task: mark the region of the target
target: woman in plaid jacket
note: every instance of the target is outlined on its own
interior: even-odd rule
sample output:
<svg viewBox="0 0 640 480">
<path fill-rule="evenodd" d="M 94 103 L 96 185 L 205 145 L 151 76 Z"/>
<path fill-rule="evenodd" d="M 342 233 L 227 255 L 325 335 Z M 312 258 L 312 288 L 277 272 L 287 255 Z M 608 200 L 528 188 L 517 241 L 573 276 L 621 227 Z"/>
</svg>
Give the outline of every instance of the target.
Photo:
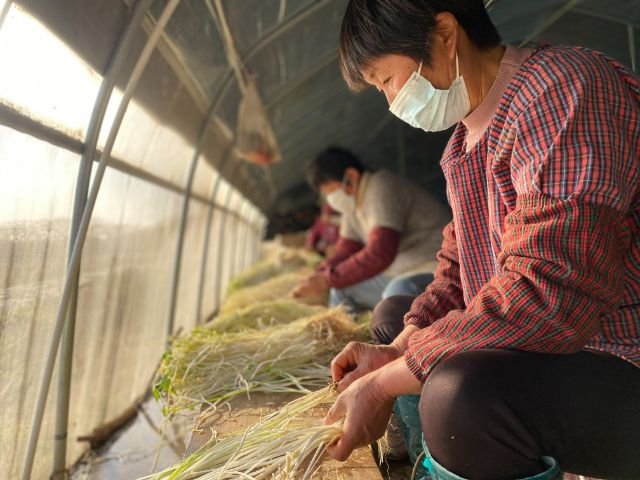
<svg viewBox="0 0 640 480">
<path fill-rule="evenodd" d="M 640 304 L 640 87 L 636 78 L 617 62 L 586 48 L 554 47 L 523 49 L 503 46 L 481 0 L 350 0 L 341 30 L 341 66 L 347 83 L 355 89 L 373 86 L 384 93 L 395 116 L 428 132 L 456 126 L 441 162 L 454 219 L 446 228 L 434 282 L 418 298 L 392 297 L 376 307 L 374 322 L 397 322 L 401 331 L 391 346 L 350 344 L 332 362 L 332 372 L 342 392 L 325 421 L 346 417 L 341 441 L 328 449 L 335 458 L 345 459 L 356 446 L 367 444 L 383 434 L 396 396 L 420 393 L 420 420 L 427 467 L 434 478 L 473 479 L 554 478 L 561 470 L 598 478 L 640 479 Z"/>
</svg>

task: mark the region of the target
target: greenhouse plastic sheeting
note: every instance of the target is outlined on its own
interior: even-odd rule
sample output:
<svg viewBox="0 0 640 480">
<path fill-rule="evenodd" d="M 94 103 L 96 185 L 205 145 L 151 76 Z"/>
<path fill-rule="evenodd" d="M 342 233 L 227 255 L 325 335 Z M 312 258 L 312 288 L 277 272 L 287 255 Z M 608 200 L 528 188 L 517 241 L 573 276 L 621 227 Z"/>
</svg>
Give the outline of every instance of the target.
<svg viewBox="0 0 640 480">
<path fill-rule="evenodd" d="M 174 331 L 187 331 L 197 325 L 196 313 L 199 273 L 201 262 L 207 210 L 206 206 L 194 201 L 190 208 L 182 255 L 182 272 L 179 286 Z M 171 261 L 174 255 L 170 255 Z"/>
<path fill-rule="evenodd" d="M 31 425 L 35 398 L 59 300 L 66 267 L 70 216 L 78 166 L 78 156 L 4 127 L 0 127 L 0 229 L 0 293 L 0 396 L 2 403 L 0 410 L 0 467 L 5 478 L 18 478 Z M 50 472 L 52 441 L 42 442 L 37 456 L 40 479 Z M 43 429 L 43 438 L 51 439 L 53 435 L 53 423 L 47 420 Z M 50 419 L 56 403 L 49 403 L 46 418 Z M 55 399 L 55 387 L 50 395 Z"/>
<path fill-rule="evenodd" d="M 171 288 L 184 194 L 199 135 L 206 115 L 159 51 L 155 51 L 126 114 L 94 210 L 82 256 L 74 348 L 67 464 L 73 464 L 88 446 L 76 439 L 124 412 L 141 395 L 145 393 L 165 346 Z M 0 467 L 7 478 L 19 478 L 40 381 L 65 278 L 69 241 L 70 221 L 80 155 L 3 126 L 0 130 L 0 278 L 0 351 L 2 395 L 0 447 Z M 182 266 L 178 284 L 174 330 L 189 329 L 212 314 L 223 289 L 242 262 L 229 241 L 239 241 L 240 229 L 248 235 L 252 251 L 244 251 L 244 259 L 255 259 L 264 230 L 264 218 L 227 179 L 221 178 L 215 166 L 229 153 L 233 135 L 216 121 L 210 124 L 195 171 L 182 251 Z M 8 88 L 0 92 L 0 101 L 61 132 L 58 137 L 68 135 L 70 146 L 87 132 L 73 123 L 76 118 L 88 117 L 101 79 L 95 71 L 85 77 L 98 79 L 88 90 L 72 92 L 90 102 L 71 119 L 50 115 L 70 101 L 58 96 L 62 83 L 57 81 L 40 103 L 28 104 L 34 97 L 15 94 Z M 57 378 L 54 374 L 31 478 L 47 478 L 51 472 Z M 143 31 L 113 96 L 102 132 L 103 145 L 128 73 L 146 35 Z M 196 314 L 203 246 L 210 207 L 213 213 L 209 236 L 209 259 L 205 271 L 201 319 Z M 30 86 L 28 63 L 3 56 L 16 75 L 25 74 L 22 86 Z M 242 179 L 246 172 L 231 154 L 224 171 Z M 219 257 L 220 229 L 225 219 L 225 256 Z M 78 64 L 78 71 L 87 73 L 87 67 Z M 9 27 L 17 11 L 12 7 Z"/>
<path fill-rule="evenodd" d="M 169 291 L 181 201 L 180 195 L 109 168 L 106 174 L 93 218 L 84 252 L 80 282 L 72 390 L 69 437 L 73 439 L 121 413 L 146 389 L 164 348 Z M 2 127 L 0 134 L 2 169 L 2 247 L 0 251 L 4 274 L 2 280 L 0 354 L 2 365 L 2 468 L 13 479 L 18 475 L 29 430 L 34 398 L 58 303 L 66 262 L 69 217 L 78 161 L 78 157 Z M 176 328 L 188 329 L 196 325 L 195 300 L 199 267 L 207 206 L 194 201 L 190 210 L 183 254 L 183 274 L 179 289 Z M 50 469 L 54 402 L 50 402 L 36 459 L 35 478 L 44 478 Z M 218 209 L 213 229 L 211 250 L 215 252 L 221 215 Z M 70 441 L 69 458 L 76 458 L 85 448 L 84 444 Z M 228 214 L 231 219 L 228 224 L 230 238 L 235 238 L 238 222 L 234 214 Z M 204 312 L 211 313 L 213 290 L 209 290 Z M 233 273 L 228 262 L 223 270 L 225 277 Z M 207 285 L 211 289 L 213 272 L 209 269 Z M 240 196 L 236 195 L 229 207 L 234 208 Z M 49 398 L 55 399 L 55 382 Z M 13 156 L 16 146 L 23 155 Z"/>
<path fill-rule="evenodd" d="M 143 392 L 149 383 L 156 365 L 151 359 L 159 359 L 164 349 L 169 290 L 175 247 L 178 219 L 181 204 L 179 195 L 113 170 L 108 170 L 90 228 L 81 269 L 74 360 L 71 418 L 75 420 L 70 431 L 70 439 L 89 432 L 96 426 L 121 413 Z M 72 455 L 82 450 L 82 444 L 71 442 Z"/>
<path fill-rule="evenodd" d="M 210 230 L 210 234 L 207 249 L 207 261 L 205 265 L 206 273 L 205 272 L 204 292 L 214 292 L 218 291 L 222 279 L 218 279 L 217 274 L 217 266 L 215 262 L 218 254 L 218 248 L 220 244 L 219 235 L 223 220 L 223 216 L 227 214 L 219 209 L 214 210 Z M 217 310 L 219 306 L 216 300 L 215 294 L 203 295 L 201 308 L 203 312 L 213 312 Z"/>
<path fill-rule="evenodd" d="M 137 90 L 151 96 L 148 92 L 158 92 L 149 102 L 163 106 L 152 110 L 145 106 L 144 99 L 136 99 L 129 107 L 125 116 L 113 150 L 114 157 L 175 185 L 184 186 L 199 130 L 205 115 L 196 109 L 192 99 L 166 64 L 161 68 L 154 64 L 160 62 L 156 53 L 145 71 Z M 164 118 L 183 118 L 180 131 L 165 122 Z M 162 85 L 157 84 L 162 80 Z"/>
</svg>

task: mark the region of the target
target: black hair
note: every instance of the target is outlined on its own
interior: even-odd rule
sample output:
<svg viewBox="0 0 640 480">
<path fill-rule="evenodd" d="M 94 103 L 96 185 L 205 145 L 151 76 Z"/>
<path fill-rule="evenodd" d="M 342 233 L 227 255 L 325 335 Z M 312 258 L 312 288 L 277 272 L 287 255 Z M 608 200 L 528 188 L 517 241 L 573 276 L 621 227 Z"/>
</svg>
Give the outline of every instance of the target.
<svg viewBox="0 0 640 480">
<path fill-rule="evenodd" d="M 418 62 L 423 60 L 426 65 L 430 65 L 430 44 L 433 32 L 437 25 L 435 16 L 442 12 L 448 12 L 453 15 L 475 45 L 483 51 L 501 44 L 500 35 L 489 17 L 482 0 L 349 0 L 343 19 L 340 37 L 340 68 L 349 87 L 355 90 L 360 90 L 368 86 L 362 75 L 362 71 L 373 60 L 387 54 L 396 54 L 408 56 Z"/>
<path fill-rule="evenodd" d="M 309 183 L 317 192 L 321 185 L 330 181 L 342 181 L 346 170 L 353 167 L 361 173 L 366 170 L 359 158 L 349 151 L 340 147 L 332 146 L 320 153 L 308 166 L 306 172 L 306 176 Z"/>
</svg>

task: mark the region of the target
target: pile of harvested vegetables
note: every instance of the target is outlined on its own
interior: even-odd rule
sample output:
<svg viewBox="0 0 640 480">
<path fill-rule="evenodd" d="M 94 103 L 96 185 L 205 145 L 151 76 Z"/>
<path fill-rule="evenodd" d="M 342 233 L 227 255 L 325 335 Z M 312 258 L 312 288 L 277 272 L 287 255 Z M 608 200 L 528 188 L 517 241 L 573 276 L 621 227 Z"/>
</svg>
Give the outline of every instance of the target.
<svg viewBox="0 0 640 480">
<path fill-rule="evenodd" d="M 227 296 L 238 290 L 265 282 L 271 278 L 292 272 L 305 271 L 311 270 L 320 263 L 321 257 L 315 253 L 300 249 L 295 249 L 279 248 L 269 256 L 239 274 L 232 279 L 228 288 Z"/>
<path fill-rule="evenodd" d="M 324 307 L 307 305 L 296 301 L 292 299 L 280 299 L 261 302 L 219 315 L 204 327 L 221 333 L 226 332 L 235 332 L 248 329 L 263 329 L 274 325 L 288 323 L 301 318 L 308 317 L 326 310 Z"/>
<path fill-rule="evenodd" d="M 367 327 L 340 308 L 332 309 L 300 303 L 291 297 L 290 292 L 303 277 L 309 273 L 317 258 L 300 251 L 279 251 L 276 258 L 265 260 L 236 277 L 217 315 L 211 322 L 175 339 L 163 357 L 154 388 L 154 396 L 163 402 L 163 410 L 166 417 L 192 413 L 207 407 L 214 407 L 239 395 L 255 392 L 294 392 L 304 395 L 243 431 L 228 435 L 215 435 L 205 446 L 178 464 L 148 478 L 207 478 L 216 479 L 239 478 L 308 478 L 315 471 L 326 446 L 340 435 L 341 424 L 325 426 L 306 413 L 319 406 L 333 401 L 336 392 L 327 386 L 331 379 L 329 366 L 332 359 L 349 341 L 366 338 Z"/>
<path fill-rule="evenodd" d="M 222 304 L 219 311 L 219 315 L 225 315 L 236 312 L 240 309 L 249 307 L 257 303 L 277 300 L 282 298 L 293 300 L 292 293 L 298 283 L 308 275 L 309 271 L 303 271 L 292 272 L 271 278 L 262 283 L 238 290 L 228 295 Z"/>
<path fill-rule="evenodd" d="M 181 462 L 158 473 L 143 478 L 146 479 L 188 479 L 197 478 L 223 480 L 243 478 L 248 479 L 309 479 L 316 470 L 327 446 L 340 436 L 342 429 L 341 421 L 331 425 L 320 425 L 316 417 L 309 414 L 314 409 L 326 407 L 335 401 L 336 394 L 333 387 L 329 386 L 295 400 L 245 430 L 228 435 L 214 436 L 207 444 Z"/>
<path fill-rule="evenodd" d="M 363 328 L 355 323 L 341 308 L 335 308 L 286 324 L 275 325 L 261 330 L 249 330 L 231 333 L 222 333 L 206 328 L 197 328 L 188 335 L 176 339 L 170 349 L 163 357 L 155 390 L 156 397 L 163 399 L 165 415 L 169 416 L 190 411 L 203 405 L 215 405 L 240 394 L 260 391 L 273 393 L 292 392 L 308 393 L 312 389 L 327 385 L 331 378 L 329 366 L 332 358 L 350 341 L 363 339 Z"/>
</svg>

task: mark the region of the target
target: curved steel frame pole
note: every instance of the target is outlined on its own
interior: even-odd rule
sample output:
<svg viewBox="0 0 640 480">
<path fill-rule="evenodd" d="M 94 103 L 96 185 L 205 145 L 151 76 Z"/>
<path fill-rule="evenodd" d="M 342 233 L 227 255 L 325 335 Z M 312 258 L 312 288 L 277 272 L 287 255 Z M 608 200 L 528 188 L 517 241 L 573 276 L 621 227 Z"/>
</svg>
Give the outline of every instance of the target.
<svg viewBox="0 0 640 480">
<path fill-rule="evenodd" d="M 215 265 L 216 265 L 216 287 L 214 293 L 214 305 L 218 308 L 222 291 L 222 283 L 221 279 L 222 275 L 222 265 L 224 246 L 224 235 L 227 218 L 232 214 L 228 211 L 232 190 L 230 187 L 224 200 L 223 208 L 225 209 L 225 213 L 222 218 L 218 233 L 218 240 L 216 245 L 218 246 L 217 253 L 218 253 Z M 235 174 L 240 171 L 240 162 L 232 164 L 236 167 L 232 172 Z M 230 177 L 229 183 L 232 185 Z"/>
<path fill-rule="evenodd" d="M 257 247 L 256 248 L 254 254 L 255 257 L 254 262 L 258 261 L 261 257 L 262 251 L 260 247 L 262 239 L 264 239 L 266 231 L 266 226 L 267 222 L 265 217 L 265 219 L 261 219 L 258 225 Z"/>
<path fill-rule="evenodd" d="M 242 223 L 242 212 L 244 204 L 242 200 L 237 201 L 235 207 L 229 207 L 238 214 L 234 219 L 234 227 L 232 230 L 232 250 L 230 258 L 231 260 L 231 267 L 232 277 L 238 273 L 238 263 L 237 259 L 238 255 L 240 238 L 240 234 Z"/>
<path fill-rule="evenodd" d="M 253 226 L 254 231 L 251 239 L 251 243 L 250 247 L 251 251 L 250 264 L 255 263 L 258 259 L 258 251 L 261 238 L 260 237 L 260 231 L 258 222 L 256 222 Z"/>
<path fill-rule="evenodd" d="M 256 236 L 255 237 L 255 244 L 253 248 L 253 263 L 257 262 L 261 258 L 262 254 L 262 243 L 265 237 L 265 232 L 263 228 L 263 218 L 258 218 L 255 223 Z"/>
<path fill-rule="evenodd" d="M 254 263 L 255 252 L 254 252 L 256 244 L 256 238 L 258 235 L 254 225 L 251 225 L 251 231 L 250 236 L 248 240 L 248 244 L 247 248 L 248 254 L 247 261 L 243 264 L 243 268 L 247 268 Z"/>
<path fill-rule="evenodd" d="M 251 259 L 251 264 L 256 263 L 259 259 L 259 255 L 260 247 L 262 239 L 260 225 L 260 219 L 256 219 L 254 227 L 255 229 L 255 233 L 252 239 L 251 250 L 252 250 Z"/>
<path fill-rule="evenodd" d="M 197 145 L 193 154 L 183 197 L 183 201 L 178 234 L 170 294 L 169 310 L 168 314 L 166 342 L 169 344 L 174 328 L 178 289 L 179 285 L 185 236 L 188 218 L 189 205 L 196 168 L 204 146 L 209 128 L 214 117 L 217 106 L 213 104 L 210 107 L 199 133 Z"/>
<path fill-rule="evenodd" d="M 251 225 L 251 234 L 250 241 L 248 247 L 249 255 L 247 263 L 243 266 L 246 268 L 256 262 L 256 251 L 258 244 L 260 235 L 258 225 L 256 224 L 255 219 Z"/>
<path fill-rule="evenodd" d="M 260 235 L 259 218 L 254 214 L 251 225 L 252 232 L 250 244 L 248 248 L 250 252 L 249 261 L 249 265 L 251 265 L 257 261 L 257 256 L 256 252 L 259 244 L 262 239 Z"/>
<path fill-rule="evenodd" d="M 257 262 L 261 257 L 262 252 L 261 245 L 264 238 L 263 221 L 262 219 L 258 219 L 256 223 L 256 237 L 254 248 L 254 252 L 253 263 Z"/>
<path fill-rule="evenodd" d="M 251 238 L 252 234 L 250 226 L 246 223 L 244 227 L 245 231 L 245 235 L 243 241 L 242 249 L 241 249 L 244 253 L 241 258 L 240 265 L 240 271 L 244 271 L 250 264 L 250 260 L 251 254 L 249 247 L 251 243 Z"/>
<path fill-rule="evenodd" d="M 547 30 L 578 4 L 580 0 L 567 0 L 560 8 L 547 18 L 545 22 L 542 25 L 532 32 L 523 40 L 519 43 L 518 47 L 522 47 L 543 33 Z"/>
<path fill-rule="evenodd" d="M 241 259 L 240 268 L 241 271 L 250 266 L 253 262 L 253 240 L 257 234 L 257 230 L 251 220 L 250 210 L 248 207 L 249 212 L 247 212 L 247 217 L 244 224 L 244 235 L 242 247 L 244 254 Z"/>
<path fill-rule="evenodd" d="M 196 324 L 200 324 L 203 320 L 202 313 L 202 306 L 204 295 L 204 285 L 206 278 L 206 273 L 208 261 L 210 235 L 214 212 L 217 206 L 215 202 L 220 185 L 222 184 L 223 174 L 226 170 L 227 166 L 233 164 L 227 161 L 231 158 L 232 145 L 228 147 L 218 168 L 218 176 L 212 188 L 208 209 L 205 230 L 199 277 L 196 314 Z"/>
<path fill-rule="evenodd" d="M 199 152 L 195 152 L 191 167 L 184 201 L 176 251 L 176 257 L 170 297 L 169 317 L 167 327 L 167 342 L 171 336 L 175 319 L 175 312 L 180 271 L 184 232 L 186 225 L 186 216 L 188 212 L 188 204 L 195 166 Z M 267 45 L 310 15 L 329 4 L 334 0 L 319 0 L 318 3 L 304 9 L 298 13 L 292 18 L 283 22 L 269 32 L 246 53 L 240 60 L 244 63 L 257 54 Z M 233 78 L 237 78 L 230 69 L 223 81 L 221 86 L 213 99 L 205 122 L 207 128 L 201 129 L 201 136 L 205 133 L 211 120 L 222 102 Z M 197 312 L 199 322 L 201 311 L 202 294 L 199 292 Z M 199 144 L 204 139 L 200 137 Z"/>
<path fill-rule="evenodd" d="M 280 24 L 254 45 L 250 49 L 242 58 L 243 63 L 248 61 L 272 41 L 297 24 L 305 18 L 333 1 L 331 0 L 322 0 L 311 7 L 306 8 L 292 18 Z M 202 315 L 202 304 L 204 292 L 204 283 L 206 272 L 206 266 L 208 258 L 208 248 L 213 210 L 215 206 L 212 201 L 208 212 L 205 244 L 203 248 L 203 258 L 201 264 L 198 298 L 196 312 L 198 323 Z M 234 76 L 230 70 L 224 79 L 220 88 L 212 100 L 209 114 L 212 118 L 217 111 L 222 102 Z M 217 182 L 212 193 L 212 198 L 215 198 L 219 185 Z M 221 273 L 217 267 L 218 272 L 216 282 L 220 282 Z M 226 220 L 226 214 L 221 225 L 223 231 Z M 219 300 L 219 292 L 216 296 L 216 307 Z"/>
<path fill-rule="evenodd" d="M 279 105 L 280 101 L 293 91 L 303 85 L 308 80 L 313 77 L 333 63 L 337 63 L 339 59 L 337 47 L 324 54 L 311 63 L 309 67 L 301 73 L 292 78 L 284 85 L 274 92 L 270 98 L 265 102 L 264 107 L 268 112 Z M 345 82 L 341 79 L 341 83 Z"/>
<path fill-rule="evenodd" d="M 252 235 L 252 226 L 249 219 L 249 202 L 247 202 L 245 210 L 247 217 L 243 219 L 243 223 L 241 233 L 242 233 L 240 241 L 241 241 L 241 245 L 240 252 L 242 252 L 239 259 L 239 265 L 238 267 L 239 271 L 243 271 L 249 264 L 250 258 L 250 252 L 249 248 L 250 244 L 250 238 Z"/>
<path fill-rule="evenodd" d="M 336 0 L 317 0 L 317 2 L 301 9 L 291 16 L 275 26 L 274 28 L 268 31 L 253 45 L 240 58 L 241 63 L 245 64 L 262 51 L 267 46 L 310 16 L 314 14 L 334 2 Z M 228 90 L 236 77 L 231 67 L 229 67 L 220 87 L 216 92 L 211 103 L 211 109 L 214 115 L 225 97 Z M 272 195 L 277 194 L 273 190 Z"/>
<path fill-rule="evenodd" d="M 245 235 L 245 230 L 247 227 L 247 221 L 244 217 L 249 204 L 249 202 L 246 198 L 244 202 L 240 206 L 240 210 L 238 210 L 238 239 L 235 243 L 236 250 L 235 253 L 235 265 L 234 269 L 237 273 L 242 271 L 242 255 L 244 251 Z"/>
<path fill-rule="evenodd" d="M 262 240 L 259 225 L 259 219 L 256 219 L 253 226 L 254 230 L 254 234 L 252 236 L 251 243 L 250 247 L 251 251 L 250 263 L 253 264 L 258 261 L 259 257 L 258 253 L 261 240 Z"/>
<path fill-rule="evenodd" d="M 258 261 L 262 256 L 262 252 L 261 243 L 264 238 L 265 238 L 266 234 L 266 227 L 267 223 L 265 218 L 265 220 L 260 222 L 260 224 L 258 228 L 258 243 L 257 247 L 255 251 L 255 261 Z"/>
<path fill-rule="evenodd" d="M 216 244 L 217 248 L 216 269 L 216 288 L 214 294 L 214 304 L 219 307 L 223 290 L 223 282 L 222 278 L 223 274 L 223 265 L 225 241 L 226 236 L 225 235 L 226 226 L 228 218 L 231 214 L 228 209 L 231 197 L 231 189 L 229 189 L 225 198 L 224 204 L 225 213 L 221 220 L 218 232 L 218 240 Z"/>
<path fill-rule="evenodd" d="M 335 0 L 319 0 L 307 7 L 305 7 L 270 30 L 243 55 L 241 57 L 241 62 L 245 64 L 258 54 L 262 49 L 307 18 L 332 3 Z M 233 70 L 229 68 L 220 88 L 217 92 L 212 103 L 215 104 L 219 103 L 226 94 L 229 87 L 231 86 L 234 75 Z"/>
<path fill-rule="evenodd" d="M 232 252 L 229 257 L 230 261 L 231 279 L 237 272 L 237 266 L 236 261 L 238 246 L 238 235 L 241 223 L 241 214 L 243 197 L 237 196 L 238 199 L 234 208 L 230 204 L 230 200 L 228 207 L 231 212 L 235 213 L 234 223 L 234 227 L 231 232 L 232 241 L 231 239 Z"/>
<path fill-rule="evenodd" d="M 53 331 L 46 363 L 42 378 L 35 409 L 31 432 L 23 465 L 22 480 L 28 480 L 31 476 L 32 467 L 43 418 L 51 380 L 60 341 L 71 297 L 73 282 L 79 270 L 80 260 L 90 221 L 108 161 L 128 105 L 140 78 L 167 22 L 171 17 L 180 0 L 169 0 L 154 29 L 147 41 L 132 72 L 122 97 L 121 101 L 100 159 L 96 173 L 82 217 L 67 271 L 60 303 Z"/>
<path fill-rule="evenodd" d="M 0 10 L 0 29 L 1 29 L 7 16 L 10 9 L 13 3 L 13 0 L 6 0 L 1 9 Z"/>
<path fill-rule="evenodd" d="M 105 73 L 88 126 L 77 178 L 68 255 L 68 262 L 70 262 L 81 219 L 85 208 L 91 177 L 91 171 L 99 136 L 106 110 L 118 76 L 121 72 L 127 54 L 135 39 L 135 34 L 153 0 L 138 0 L 128 24 L 115 49 Z M 75 327 L 77 309 L 79 270 L 73 278 L 67 317 L 60 348 L 60 359 L 58 375 L 56 422 L 54 441 L 54 453 L 52 479 L 64 478 L 66 470 L 66 460 L 68 421 Z"/>
<path fill-rule="evenodd" d="M 244 258 L 241 264 L 241 269 L 243 270 L 250 266 L 253 262 L 253 251 L 254 239 L 257 234 L 256 230 L 251 218 L 252 216 L 250 211 L 247 219 L 246 228 L 245 243 L 243 248 L 245 253 Z"/>
<path fill-rule="evenodd" d="M 169 311 L 167 325 L 167 344 L 169 343 L 174 328 L 176 307 L 182 260 L 182 254 L 188 214 L 188 208 L 196 166 L 202 150 L 208 129 L 223 98 L 223 95 L 218 94 L 211 103 L 205 120 L 200 131 L 197 146 L 192 159 L 185 191 L 178 236 L 170 296 Z M 227 25 L 222 21 L 218 21 L 212 11 L 212 16 L 216 23 L 222 37 L 226 39 L 228 33 L 225 29 Z M 239 73 L 235 77 L 242 92 L 244 92 L 244 85 L 242 82 L 242 77 Z M 232 60 L 233 56 L 227 52 L 227 57 L 232 68 L 237 73 L 239 72 L 233 68 L 235 64 Z M 208 7 L 211 9 L 211 4 L 207 2 Z M 230 82 L 231 78 L 227 78 L 226 80 Z M 220 4 L 216 5 L 221 8 Z"/>
<path fill-rule="evenodd" d="M 245 211 L 249 203 L 247 199 L 244 199 L 244 202 L 239 206 L 238 213 L 238 222 L 236 226 L 236 235 L 237 239 L 233 242 L 234 248 L 234 266 L 233 270 L 235 274 L 242 270 L 241 261 L 244 245 L 246 235 L 242 235 L 245 233 L 246 221 L 244 218 Z"/>
</svg>

